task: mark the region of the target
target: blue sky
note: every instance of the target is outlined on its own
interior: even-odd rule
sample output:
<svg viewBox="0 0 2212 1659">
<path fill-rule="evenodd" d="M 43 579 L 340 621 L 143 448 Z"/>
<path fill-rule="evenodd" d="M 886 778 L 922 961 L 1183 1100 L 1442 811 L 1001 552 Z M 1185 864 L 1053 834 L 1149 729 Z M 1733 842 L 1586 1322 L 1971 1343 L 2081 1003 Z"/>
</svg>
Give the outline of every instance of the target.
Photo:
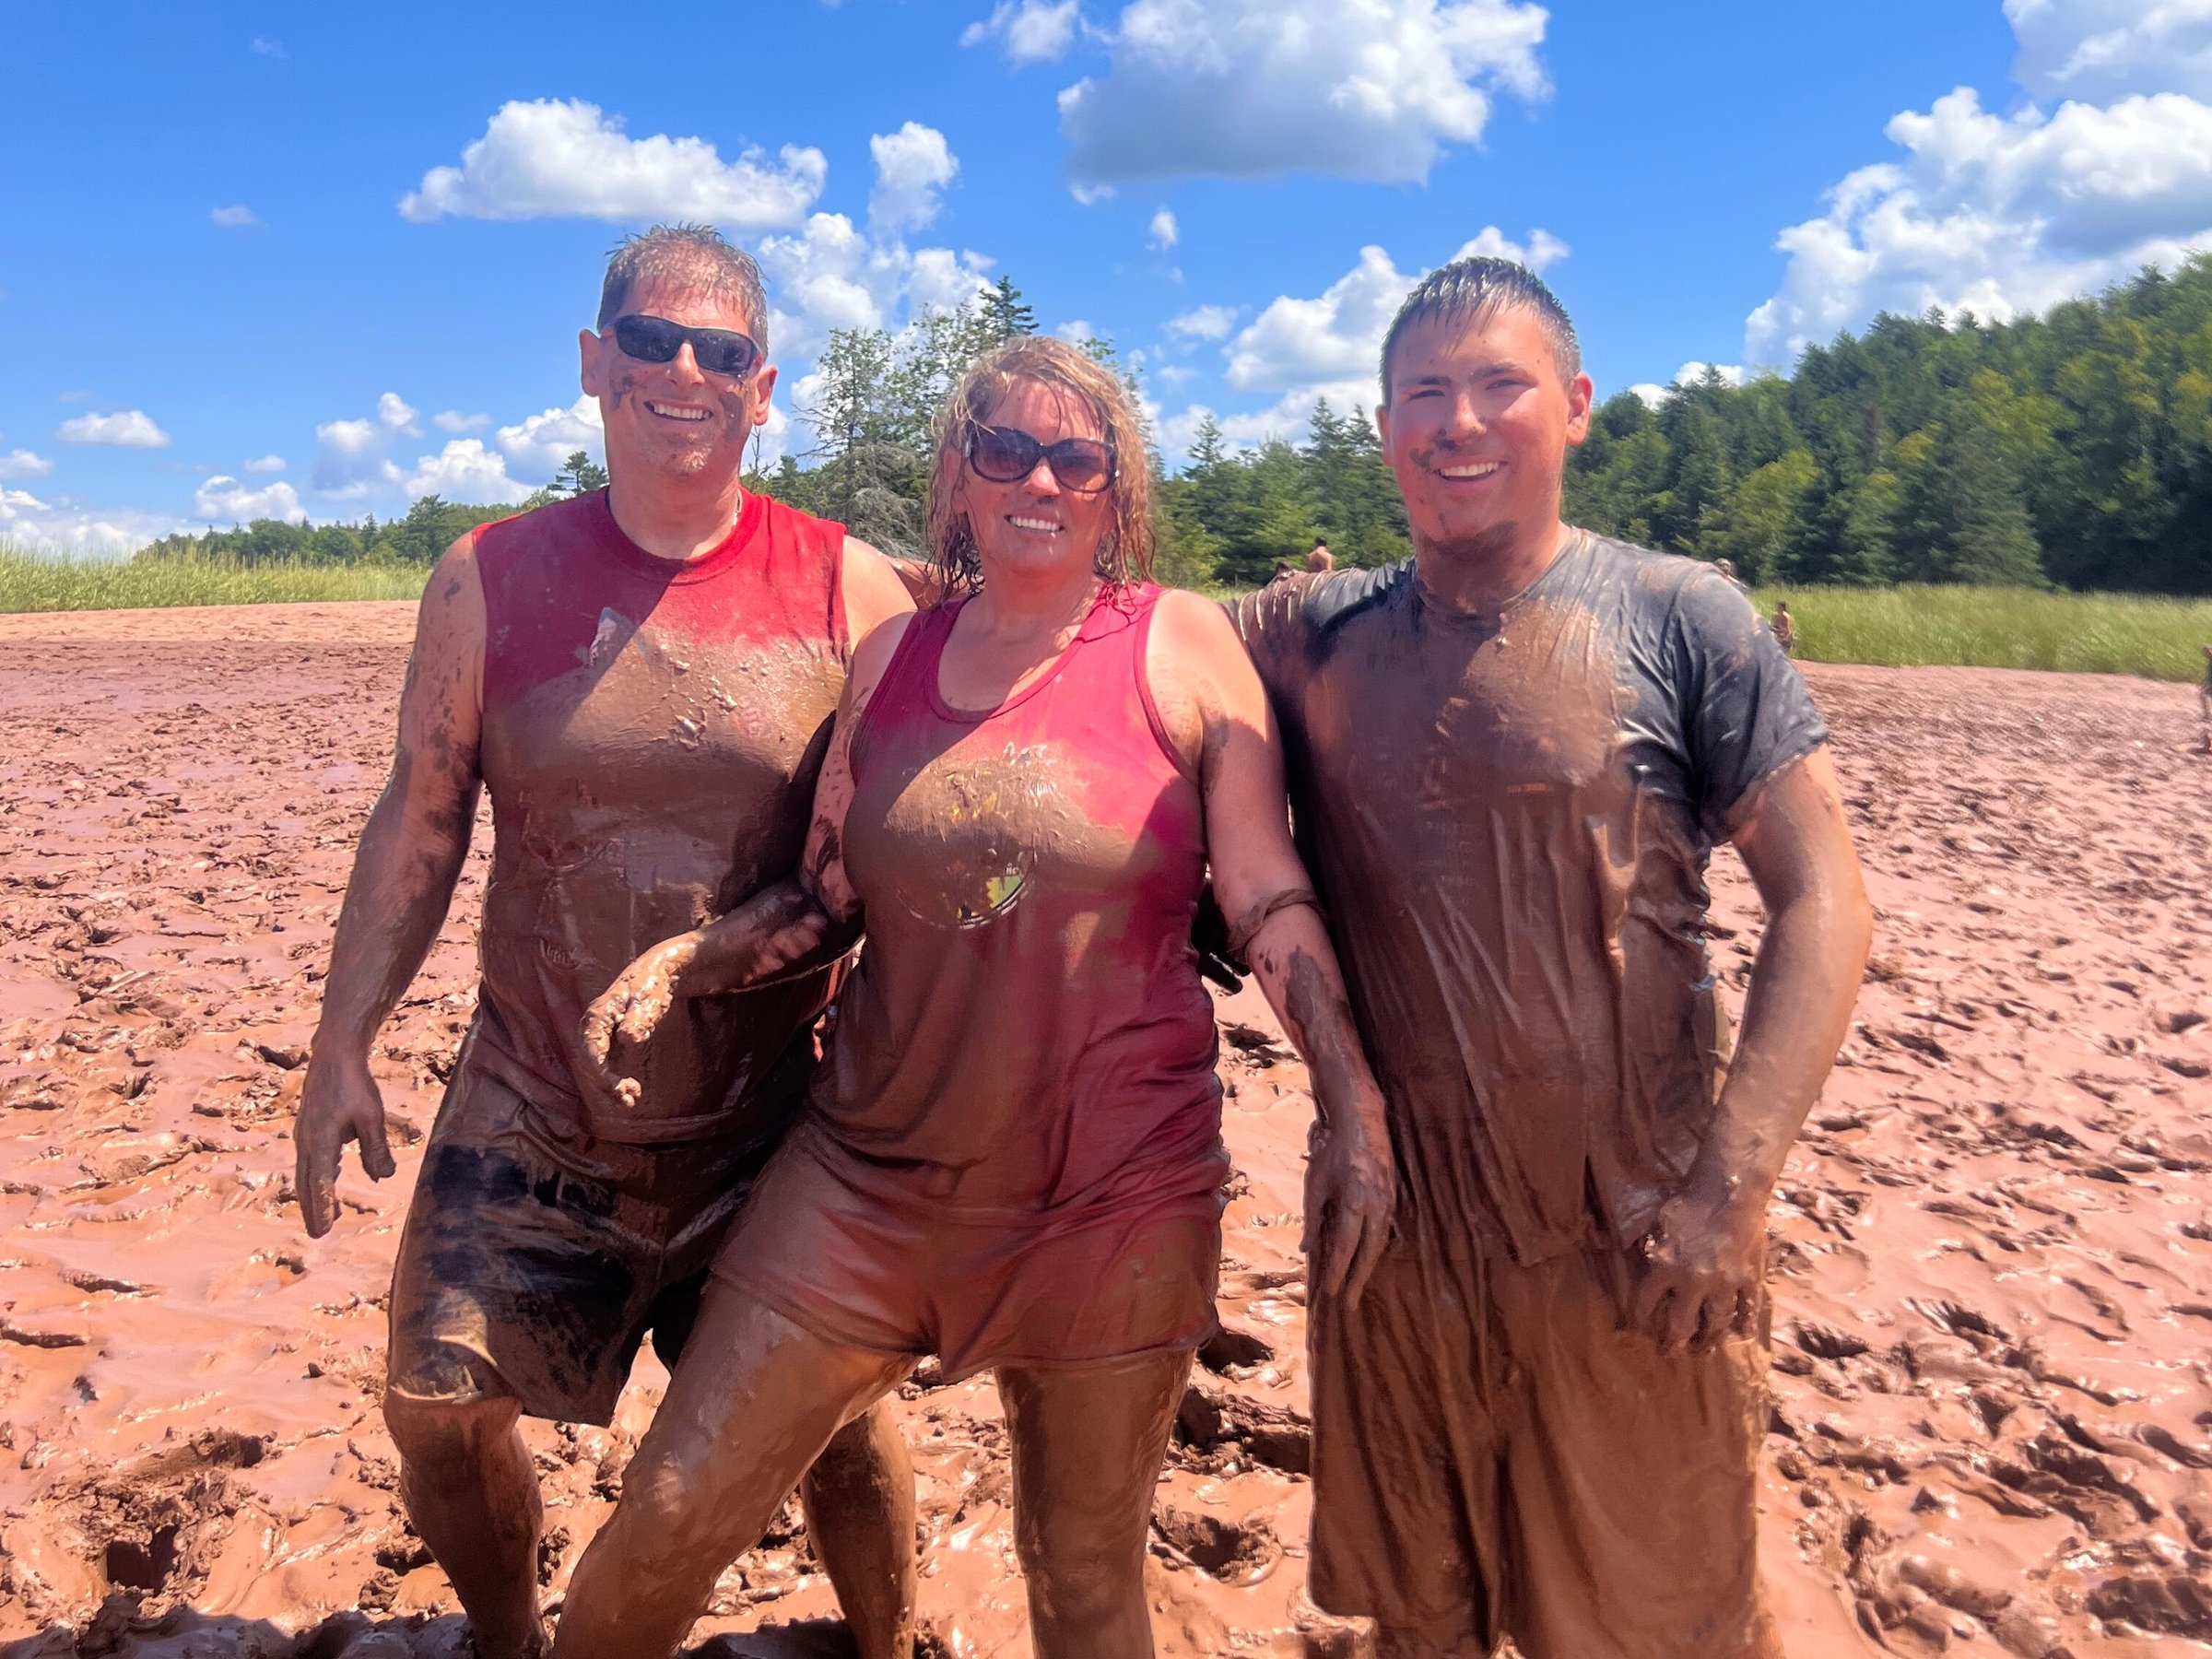
<svg viewBox="0 0 2212 1659">
<path fill-rule="evenodd" d="M 512 500 L 594 435 L 576 396 L 574 332 L 591 318 L 603 256 L 625 229 L 661 217 L 713 217 L 764 259 L 788 413 L 829 327 L 904 319 L 1009 273 L 1049 327 L 1102 333 L 1140 365 L 1170 459 L 1205 409 L 1241 440 L 1298 432 L 1315 395 L 1368 400 L 1373 340 L 1407 284 L 1470 242 L 1537 259 L 1578 320 L 1600 392 L 1669 382 L 1685 363 L 1771 365 L 1884 306 L 2030 310 L 2212 240 L 2211 20 L 2205 6 L 2123 0 L 1871 0 L 1787 6 L 1464 0 L 802 0 L 683 8 L 83 5 L 17 0 L 0 26 L 14 74 L 0 166 L 0 538 L 112 552 L 165 531 L 265 513 L 321 519 L 403 512 L 412 496 Z M 778 421 L 776 441 L 803 452 L 804 428 Z"/>
</svg>

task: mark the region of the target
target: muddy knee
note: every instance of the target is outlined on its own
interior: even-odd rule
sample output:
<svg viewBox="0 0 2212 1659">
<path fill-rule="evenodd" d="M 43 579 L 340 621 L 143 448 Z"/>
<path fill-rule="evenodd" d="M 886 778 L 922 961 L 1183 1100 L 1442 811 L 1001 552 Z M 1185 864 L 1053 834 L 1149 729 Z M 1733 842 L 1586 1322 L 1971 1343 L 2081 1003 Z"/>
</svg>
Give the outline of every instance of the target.
<svg viewBox="0 0 2212 1659">
<path fill-rule="evenodd" d="M 463 1396 L 410 1392 L 395 1384 L 386 1389 L 382 1409 L 387 1428 L 409 1474 L 416 1478 L 476 1464 L 506 1438 L 520 1418 L 520 1403 L 506 1394 L 475 1392 Z"/>
<path fill-rule="evenodd" d="M 1131 1594 L 1141 1593 L 1144 1532 L 1141 1522 L 1133 1532 L 1124 1517 L 1086 1514 L 1071 1504 L 1047 1502 L 1041 1513 L 1021 1517 L 1017 1527 L 1017 1552 L 1032 1600 L 1063 1623 L 1077 1624 L 1110 1618 Z"/>
</svg>

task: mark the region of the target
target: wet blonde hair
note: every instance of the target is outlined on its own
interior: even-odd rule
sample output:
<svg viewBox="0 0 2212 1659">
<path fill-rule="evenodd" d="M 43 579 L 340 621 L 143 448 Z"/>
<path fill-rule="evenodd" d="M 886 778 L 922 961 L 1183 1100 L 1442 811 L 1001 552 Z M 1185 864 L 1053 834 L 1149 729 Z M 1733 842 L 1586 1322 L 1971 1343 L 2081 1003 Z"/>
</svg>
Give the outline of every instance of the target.
<svg viewBox="0 0 2212 1659">
<path fill-rule="evenodd" d="M 1114 509 L 1094 557 L 1094 570 L 1111 586 L 1149 580 L 1154 547 L 1150 519 L 1152 482 L 1143 429 L 1126 388 L 1110 368 L 1056 337 L 1027 335 L 1006 341 L 983 355 L 958 382 L 934 424 L 935 458 L 929 489 L 928 526 L 932 560 L 945 594 L 971 592 L 982 585 L 982 565 L 967 515 L 954 507 L 954 490 L 970 440 L 1019 382 L 1031 382 L 1070 393 L 1091 414 L 1114 456 L 1114 479 L 1108 487 Z"/>
</svg>

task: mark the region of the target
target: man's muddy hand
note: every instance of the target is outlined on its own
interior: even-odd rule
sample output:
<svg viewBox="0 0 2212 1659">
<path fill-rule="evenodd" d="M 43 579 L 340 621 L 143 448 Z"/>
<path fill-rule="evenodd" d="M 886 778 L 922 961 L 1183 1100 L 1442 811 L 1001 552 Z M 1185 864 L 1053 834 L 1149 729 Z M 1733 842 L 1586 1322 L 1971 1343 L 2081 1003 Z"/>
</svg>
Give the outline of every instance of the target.
<svg viewBox="0 0 2212 1659">
<path fill-rule="evenodd" d="M 336 1218 L 335 1186 L 346 1142 L 358 1142 L 364 1171 L 379 1182 L 394 1174 L 381 1093 L 364 1060 L 327 1058 L 319 1053 L 310 1060 L 294 1128 L 296 1149 L 295 1187 L 309 1236 L 319 1238 L 330 1231 Z"/>
<path fill-rule="evenodd" d="M 1307 1255 L 1310 1295 L 1316 1297 L 1344 1295 L 1347 1305 L 1356 1305 L 1392 1236 L 1396 1195 L 1396 1169 L 1380 1096 L 1331 1121 L 1315 1120 L 1305 1181 L 1305 1224 L 1302 1246 Z"/>
<path fill-rule="evenodd" d="M 622 1111 L 636 1111 L 641 1097 L 641 1083 L 616 1069 L 615 1050 L 618 1039 L 634 1053 L 642 1049 L 682 995 L 681 979 L 696 950 L 688 935 L 655 946 L 634 960 L 586 1010 L 581 1025 L 587 1072 L 584 1082 L 602 1102 Z"/>
<path fill-rule="evenodd" d="M 1666 1204 L 1643 1245 L 1642 1274 L 1633 1288 L 1626 1325 L 1651 1337 L 1665 1354 L 1710 1352 L 1727 1337 L 1752 1334 L 1758 1317 L 1763 1268 L 1763 1205 L 1747 1204 L 1739 1194 L 1719 1199 L 1686 1193 Z"/>
</svg>

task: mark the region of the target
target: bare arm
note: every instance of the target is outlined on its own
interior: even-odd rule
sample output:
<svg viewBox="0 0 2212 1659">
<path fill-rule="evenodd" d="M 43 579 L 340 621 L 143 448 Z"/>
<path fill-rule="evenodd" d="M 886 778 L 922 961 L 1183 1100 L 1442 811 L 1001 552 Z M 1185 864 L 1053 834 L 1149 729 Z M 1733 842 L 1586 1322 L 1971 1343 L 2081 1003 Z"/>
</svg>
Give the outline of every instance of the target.
<svg viewBox="0 0 2212 1659">
<path fill-rule="evenodd" d="M 364 829 L 334 939 L 330 968 L 296 1125 L 296 1189 L 311 1237 L 325 1234 L 335 1220 L 335 1186 L 346 1141 L 359 1141 L 365 1171 L 379 1181 L 394 1172 L 381 1096 L 368 1067 L 374 1035 L 410 983 L 438 935 L 467 853 L 480 786 L 481 674 L 485 631 L 484 596 L 471 546 L 465 537 L 447 551 L 426 588 L 401 703 L 397 744 L 390 777 Z"/>
<path fill-rule="evenodd" d="M 1212 879 L 1235 952 L 1247 960 L 1312 1076 L 1319 1121 L 1307 1174 L 1306 1241 L 1312 1291 L 1357 1299 L 1389 1238 L 1395 1196 L 1395 1172 L 1382 1097 L 1359 1044 L 1339 965 L 1305 869 L 1290 836 L 1280 739 L 1261 682 L 1224 612 L 1194 595 L 1172 592 L 1162 595 L 1150 641 L 1147 671 L 1164 721 L 1201 782 Z"/>
<path fill-rule="evenodd" d="M 848 535 L 842 544 L 841 586 L 847 639 L 857 643 L 865 641 L 882 623 L 896 616 L 912 613 L 917 605 L 908 567 L 915 561 L 892 559 L 868 544 Z"/>
<path fill-rule="evenodd" d="M 1768 924 L 1754 969 L 1737 1048 L 1708 1136 L 1681 1192 L 1665 1206 L 1649 1246 L 1652 1267 L 1636 1297 L 1634 1322 L 1671 1351 L 1687 1345 L 1702 1349 L 1747 1327 L 1756 1310 L 1767 1204 L 1803 1122 L 1827 1079 L 1850 1020 L 1871 937 L 1871 916 L 1831 759 L 1824 746 L 1783 770 L 1759 787 L 1739 817 L 1733 837 L 1768 911 Z"/>
<path fill-rule="evenodd" d="M 633 961 L 587 1010 L 583 1021 L 584 1052 L 593 1071 L 583 1080 L 603 1105 L 635 1108 L 640 1086 L 618 1070 L 617 1041 L 643 1045 L 677 1000 L 734 991 L 815 970 L 834 961 L 852 947 L 861 932 L 861 908 L 843 869 L 841 837 L 853 794 L 850 749 L 853 726 L 877 687 L 912 612 L 910 605 L 893 609 L 856 649 L 817 786 L 807 838 L 797 874 L 763 888 L 736 908 L 702 926 L 658 944 Z"/>
</svg>

